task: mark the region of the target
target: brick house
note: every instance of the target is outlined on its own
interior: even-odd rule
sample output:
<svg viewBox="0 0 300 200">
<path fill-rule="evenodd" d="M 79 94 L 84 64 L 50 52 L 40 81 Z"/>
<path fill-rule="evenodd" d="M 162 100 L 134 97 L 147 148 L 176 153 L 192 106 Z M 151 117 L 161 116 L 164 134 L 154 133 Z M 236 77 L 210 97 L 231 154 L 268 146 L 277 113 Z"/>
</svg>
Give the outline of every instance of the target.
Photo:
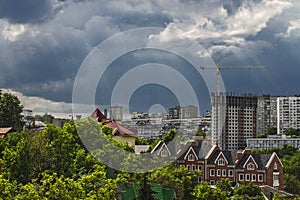
<svg viewBox="0 0 300 200">
<path fill-rule="evenodd" d="M 199 178 L 199 182 L 205 181 L 213 184 L 224 178 L 228 178 L 232 182 L 239 184 L 246 182 L 252 182 L 257 185 L 267 185 L 275 188 L 281 190 L 283 189 L 283 165 L 275 152 L 271 154 L 251 154 L 251 150 L 235 151 L 222 150 L 216 145 L 210 148 L 202 146 L 196 142 L 190 142 L 180 146 L 181 150 L 175 151 L 170 149 L 176 145 L 171 145 L 162 141 L 153 149 L 152 153 L 156 153 L 156 157 L 161 157 L 165 160 L 171 161 L 176 158 L 176 165 L 179 167 L 186 167 L 192 171 L 198 170 L 198 171 L 202 172 Z"/>
</svg>

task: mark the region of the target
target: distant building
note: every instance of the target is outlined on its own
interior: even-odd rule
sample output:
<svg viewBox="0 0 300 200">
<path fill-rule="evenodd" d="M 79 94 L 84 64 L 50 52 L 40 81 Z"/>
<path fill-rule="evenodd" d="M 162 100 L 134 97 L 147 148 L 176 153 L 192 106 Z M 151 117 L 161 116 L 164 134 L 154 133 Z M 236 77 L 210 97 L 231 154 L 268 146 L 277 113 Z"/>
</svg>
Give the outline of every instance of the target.
<svg viewBox="0 0 300 200">
<path fill-rule="evenodd" d="M 117 121 L 122 121 L 123 119 L 123 108 L 122 106 L 114 105 L 115 106 L 111 106 L 110 109 L 110 117 L 111 119 L 115 119 Z"/>
<path fill-rule="evenodd" d="M 285 130 L 289 128 L 298 129 L 300 129 L 300 97 L 278 97 L 277 100 L 277 119 L 278 117 L 277 126 L 277 133 L 280 134 L 284 134 Z"/>
<path fill-rule="evenodd" d="M 218 95 L 215 93 L 211 93 L 211 104 L 212 108 L 211 113 L 211 141 L 213 145 L 219 145 L 221 148 L 225 148 L 225 123 L 226 103 L 226 93 L 221 93 Z"/>
<path fill-rule="evenodd" d="M 247 148 L 253 149 L 253 150 L 272 149 L 277 148 L 281 148 L 285 145 L 287 145 L 295 147 L 299 149 L 300 151 L 300 138 L 287 138 L 286 136 L 276 135 L 269 135 L 268 138 L 255 138 L 247 139 Z"/>
<path fill-rule="evenodd" d="M 182 118 L 181 107 L 179 106 L 175 106 L 177 107 L 172 107 L 168 109 L 169 111 L 169 119 L 180 119 Z"/>
<path fill-rule="evenodd" d="M 263 96 L 259 96 L 257 99 L 257 132 L 258 134 L 262 134 L 266 133 L 269 128 L 277 127 L 277 98 L 276 96 L 264 95 Z"/>
<path fill-rule="evenodd" d="M 181 108 L 182 118 L 184 119 L 193 118 L 197 118 L 198 116 L 198 107 L 193 105 L 189 105 L 185 106 L 182 106 Z"/>
</svg>

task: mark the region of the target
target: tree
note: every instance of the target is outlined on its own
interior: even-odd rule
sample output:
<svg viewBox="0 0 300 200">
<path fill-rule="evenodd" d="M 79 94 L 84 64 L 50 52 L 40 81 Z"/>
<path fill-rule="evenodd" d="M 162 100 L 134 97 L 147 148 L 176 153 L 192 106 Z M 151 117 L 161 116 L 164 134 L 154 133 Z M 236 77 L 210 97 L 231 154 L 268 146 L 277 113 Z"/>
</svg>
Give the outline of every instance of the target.
<svg viewBox="0 0 300 200">
<path fill-rule="evenodd" d="M 276 135 L 277 133 L 277 127 L 270 127 L 272 128 L 268 128 L 266 132 L 267 135 Z"/>
<path fill-rule="evenodd" d="M 216 187 L 223 191 L 225 191 L 227 195 L 227 197 L 231 197 L 233 194 L 232 184 L 231 184 L 229 179 L 227 177 L 226 179 L 222 179 L 218 182 L 216 183 Z"/>
<path fill-rule="evenodd" d="M 226 192 L 217 187 L 216 189 L 212 188 L 207 182 L 203 182 L 205 183 L 200 184 L 195 187 L 193 193 L 192 191 L 192 195 L 196 198 L 193 199 L 200 200 L 208 200 L 206 199 L 213 200 L 229 200 L 229 198 L 227 196 Z"/>
<path fill-rule="evenodd" d="M 8 93 L 4 93 L 2 94 L 0 90 L 0 127 L 13 127 L 14 132 L 15 131 L 19 131 L 22 130 L 23 124 L 23 117 L 21 114 L 23 110 L 23 107 L 17 97 L 13 95 Z"/>
<path fill-rule="evenodd" d="M 255 185 L 251 182 L 251 183 L 239 186 L 238 188 L 234 190 L 234 194 L 233 199 L 236 200 L 248 200 L 252 199 L 255 200 L 263 200 L 265 199 L 263 195 L 262 196 L 262 191 L 260 187 Z"/>
<path fill-rule="evenodd" d="M 191 171 L 186 168 L 182 167 L 179 168 L 172 164 L 168 166 L 161 169 L 159 169 L 151 173 L 150 180 L 151 182 L 160 184 L 165 187 L 174 189 L 176 193 L 177 198 L 180 199 L 194 199 L 194 198 L 191 193 L 192 193 L 195 186 L 198 185 L 198 178 L 201 174 L 200 172 L 196 171 Z"/>
<path fill-rule="evenodd" d="M 145 173 L 142 175 L 142 179 L 139 184 L 137 200 L 154 200 L 153 194 L 155 194 L 155 193 L 152 189 L 150 184 L 149 183 L 147 179 L 147 173 Z"/>
</svg>

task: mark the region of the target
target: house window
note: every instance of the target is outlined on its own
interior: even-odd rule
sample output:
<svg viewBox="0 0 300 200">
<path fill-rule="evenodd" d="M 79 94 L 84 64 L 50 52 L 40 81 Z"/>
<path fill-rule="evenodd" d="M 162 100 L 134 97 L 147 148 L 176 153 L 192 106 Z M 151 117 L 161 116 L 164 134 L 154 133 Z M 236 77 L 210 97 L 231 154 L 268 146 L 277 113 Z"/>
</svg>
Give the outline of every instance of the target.
<svg viewBox="0 0 300 200">
<path fill-rule="evenodd" d="M 225 164 L 224 158 L 223 160 L 221 157 L 218 161 L 218 165 L 224 166 Z"/>
<path fill-rule="evenodd" d="M 195 171 L 196 169 L 196 165 L 192 165 L 192 170 Z"/>
<path fill-rule="evenodd" d="M 215 170 L 214 169 L 210 169 L 210 176 L 215 176 Z"/>
<path fill-rule="evenodd" d="M 279 173 L 274 173 L 273 176 L 273 187 L 278 187 L 279 185 Z"/>
<path fill-rule="evenodd" d="M 246 181 L 250 181 L 250 174 L 246 174 Z"/>
<path fill-rule="evenodd" d="M 191 168 L 191 166 L 189 165 L 187 165 L 187 169 L 190 170 Z"/>
<path fill-rule="evenodd" d="M 166 150 L 162 150 L 161 153 L 161 157 L 167 157 L 167 151 Z"/>
<path fill-rule="evenodd" d="M 247 167 L 248 170 L 254 170 L 254 164 L 252 162 L 248 164 Z"/>
<path fill-rule="evenodd" d="M 222 172 L 222 176 L 225 177 L 226 177 L 226 169 L 223 169 Z"/>
<path fill-rule="evenodd" d="M 256 181 L 256 174 L 252 174 L 252 181 Z"/>
<path fill-rule="evenodd" d="M 274 170 L 278 170 L 278 167 L 276 162 L 274 165 Z"/>
<path fill-rule="evenodd" d="M 194 155 L 190 154 L 189 156 L 188 154 L 188 161 L 194 161 L 195 159 Z"/>
<path fill-rule="evenodd" d="M 217 176 L 221 176 L 221 170 L 219 169 L 217 169 Z"/>
<path fill-rule="evenodd" d="M 229 177 L 233 177 L 233 170 L 229 170 Z"/>
<path fill-rule="evenodd" d="M 243 174 L 239 174 L 239 181 L 243 181 L 244 179 L 244 175 Z"/>
<path fill-rule="evenodd" d="M 202 177 L 200 175 L 198 178 L 198 183 L 201 183 L 202 181 Z"/>
<path fill-rule="evenodd" d="M 198 165 L 198 171 L 200 171 L 201 173 L 202 169 L 202 165 Z"/>
<path fill-rule="evenodd" d="M 263 175 L 259 174 L 258 176 L 258 180 L 259 182 L 263 182 Z"/>
</svg>

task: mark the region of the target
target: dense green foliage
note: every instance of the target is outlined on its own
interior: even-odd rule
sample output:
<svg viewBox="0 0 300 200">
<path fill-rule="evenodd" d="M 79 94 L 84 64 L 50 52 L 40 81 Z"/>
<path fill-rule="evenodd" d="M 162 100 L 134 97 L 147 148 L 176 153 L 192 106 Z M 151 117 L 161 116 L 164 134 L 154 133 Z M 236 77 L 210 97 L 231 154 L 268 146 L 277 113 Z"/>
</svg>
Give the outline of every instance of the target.
<svg viewBox="0 0 300 200">
<path fill-rule="evenodd" d="M 23 119 L 21 114 L 23 110 L 23 107 L 17 97 L 9 93 L 3 93 L 3 95 L 0 89 L 0 127 L 13 127 L 14 132 L 15 131 L 19 131 L 22 130 L 23 124 Z"/>
<path fill-rule="evenodd" d="M 256 153 L 269 153 L 276 152 L 283 164 L 284 168 L 284 190 L 293 194 L 295 194 L 300 195 L 300 153 L 297 148 L 292 146 L 285 145 L 281 148 L 277 148 L 268 150 L 256 150 L 251 152 Z"/>
</svg>

